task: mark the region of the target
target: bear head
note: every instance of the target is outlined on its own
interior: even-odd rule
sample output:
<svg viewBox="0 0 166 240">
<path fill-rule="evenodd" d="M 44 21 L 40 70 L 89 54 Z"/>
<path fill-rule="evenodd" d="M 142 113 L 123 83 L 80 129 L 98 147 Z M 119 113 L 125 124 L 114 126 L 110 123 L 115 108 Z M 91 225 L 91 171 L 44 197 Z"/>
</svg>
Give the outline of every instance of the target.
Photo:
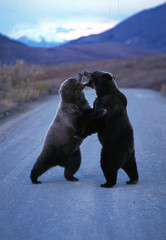
<svg viewBox="0 0 166 240">
<path fill-rule="evenodd" d="M 85 88 L 86 84 L 87 83 L 82 83 L 82 80 L 81 82 L 83 75 L 84 74 L 78 73 L 76 76 L 71 78 L 67 79 L 61 84 L 59 92 L 61 96 L 61 98 L 63 102 L 72 103 L 78 103 L 80 100 L 85 98 L 85 96 L 82 90 Z"/>
<path fill-rule="evenodd" d="M 84 84 L 87 86 L 95 89 L 97 93 L 97 96 L 99 93 L 99 95 L 103 92 L 105 94 L 114 88 L 116 84 L 114 75 L 108 72 L 100 71 L 96 71 L 92 72 L 84 72 L 84 77 L 85 75 L 88 79 L 88 81 Z"/>
</svg>

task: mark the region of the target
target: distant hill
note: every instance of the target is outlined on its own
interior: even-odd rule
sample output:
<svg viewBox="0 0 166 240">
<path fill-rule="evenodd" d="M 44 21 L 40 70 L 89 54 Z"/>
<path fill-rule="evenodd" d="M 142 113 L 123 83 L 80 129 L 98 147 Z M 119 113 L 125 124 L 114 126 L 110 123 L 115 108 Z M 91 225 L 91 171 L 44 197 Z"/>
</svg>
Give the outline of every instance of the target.
<svg viewBox="0 0 166 240">
<path fill-rule="evenodd" d="M 29 48 L 25 46 L 25 45 L 16 41 L 10 39 L 5 36 L 4 36 L 0 34 L 0 62 L 3 63 L 13 63 L 17 60 L 15 59 L 24 59 L 25 54 L 28 52 Z"/>
<path fill-rule="evenodd" d="M 23 43 L 19 43 L 19 42 L 8 38 L 8 37 L 5 36 L 0 34 L 0 50 L 1 48 L 0 54 L 2 51 L 4 46 L 4 49 L 6 46 L 6 48 L 10 46 L 11 47 L 18 47 L 19 48 L 24 47 L 22 48 L 26 47 Z"/>
<path fill-rule="evenodd" d="M 64 43 L 54 42 L 49 42 L 47 41 L 43 38 L 41 38 L 41 41 L 36 41 L 32 40 L 29 38 L 25 36 L 23 36 L 19 38 L 16 40 L 26 45 L 27 46 L 33 47 L 44 48 L 56 47 L 61 45 L 65 43 L 63 42 Z"/>
<path fill-rule="evenodd" d="M 64 46 L 60 46 L 55 48 L 36 48 L 28 47 L 23 44 L 11 40 L 1 35 L 0 36 L 0 62 L 10 64 L 15 63 L 17 59 L 21 59 L 25 60 L 28 64 L 46 64 L 44 65 L 66 62 L 91 61 L 118 58 L 126 58 L 136 56 L 141 56 L 154 54 L 155 52 L 148 50 L 143 49 L 136 47 L 129 46 L 125 44 L 116 42 L 101 43 L 81 45 Z"/>
<path fill-rule="evenodd" d="M 67 45 L 72 45 L 89 44 L 109 42 L 119 42 L 124 43 L 130 46 L 138 46 L 147 49 L 155 50 L 161 52 L 166 52 L 166 29 L 165 25 L 166 21 L 166 3 L 159 6 L 151 9 L 145 10 L 133 16 L 122 22 L 115 27 L 100 34 L 95 35 L 91 35 L 87 37 L 82 37 L 78 39 L 68 42 Z"/>
<path fill-rule="evenodd" d="M 7 38 L 7 37 L 0 34 L 0 62 L 8 64 L 15 63 L 17 59 L 22 59 L 28 62 L 31 62 L 31 60 L 33 57 L 35 61 L 35 55 L 33 49 L 32 49 L 17 41 Z"/>
</svg>

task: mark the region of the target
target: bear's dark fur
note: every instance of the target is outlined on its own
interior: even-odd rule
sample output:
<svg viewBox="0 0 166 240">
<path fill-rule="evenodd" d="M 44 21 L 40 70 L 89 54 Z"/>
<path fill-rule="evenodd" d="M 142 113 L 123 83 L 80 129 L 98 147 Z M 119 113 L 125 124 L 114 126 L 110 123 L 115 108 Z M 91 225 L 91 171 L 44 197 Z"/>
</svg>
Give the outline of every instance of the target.
<svg viewBox="0 0 166 240">
<path fill-rule="evenodd" d="M 138 175 L 136 162 L 135 155 L 133 133 L 133 129 L 130 122 L 128 117 L 126 108 L 127 104 L 127 100 L 125 96 L 118 88 L 114 80 L 114 76 L 110 73 L 99 71 L 97 71 L 92 73 L 84 72 L 84 75 L 90 79 L 86 84 L 96 90 L 97 97 L 94 103 L 94 108 L 96 112 L 103 108 L 107 110 L 107 111 L 103 118 L 90 122 L 85 131 L 89 134 L 96 132 L 98 132 L 98 136 L 99 140 L 102 145 L 101 158 L 101 167 L 103 171 L 104 175 L 106 179 L 106 183 L 100 186 L 109 188 L 115 185 L 117 180 L 117 171 L 121 168 L 126 172 L 130 179 L 126 184 L 136 184 L 138 180 Z"/>
<path fill-rule="evenodd" d="M 75 136 L 78 130 L 81 131 L 79 124 L 83 125 L 80 120 L 85 121 L 85 116 L 84 112 L 91 112 L 91 109 L 86 99 L 83 91 L 82 91 L 85 86 L 81 82 L 82 74 L 78 74 L 76 77 L 65 80 L 61 86 L 60 89 L 61 100 L 54 120 L 49 129 L 46 136 L 43 148 L 33 167 L 30 177 L 33 183 L 42 183 L 37 180 L 39 176 L 52 167 L 57 165 L 61 166 L 65 168 L 64 175 L 67 180 L 72 181 L 77 181 L 78 179 L 73 176 L 76 173 L 80 166 L 81 160 L 80 145 L 83 139 L 75 138 Z"/>
</svg>

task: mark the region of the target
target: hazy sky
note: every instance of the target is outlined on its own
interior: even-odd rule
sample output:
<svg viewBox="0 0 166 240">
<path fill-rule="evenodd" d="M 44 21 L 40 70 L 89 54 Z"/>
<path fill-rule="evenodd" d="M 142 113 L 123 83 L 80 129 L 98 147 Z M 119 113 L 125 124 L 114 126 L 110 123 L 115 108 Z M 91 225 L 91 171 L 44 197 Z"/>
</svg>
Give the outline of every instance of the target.
<svg viewBox="0 0 166 240">
<path fill-rule="evenodd" d="M 108 29 L 114 26 L 121 21 L 142 10 L 157 6 L 166 2 L 165 0 L 93 0 L 0 0 L 0 33 L 16 39 L 24 35 L 34 40 L 38 41 L 43 37 L 48 41 L 58 41 L 69 40 L 94 33 L 98 33 Z"/>
</svg>

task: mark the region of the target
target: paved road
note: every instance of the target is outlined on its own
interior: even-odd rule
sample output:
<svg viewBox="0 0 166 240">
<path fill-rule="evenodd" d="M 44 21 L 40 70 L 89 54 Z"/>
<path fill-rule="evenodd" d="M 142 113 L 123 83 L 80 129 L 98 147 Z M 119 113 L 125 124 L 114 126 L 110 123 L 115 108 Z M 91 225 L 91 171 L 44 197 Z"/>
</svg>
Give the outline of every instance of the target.
<svg viewBox="0 0 166 240">
<path fill-rule="evenodd" d="M 57 96 L 35 108 L 7 122 L 0 127 L 0 203 L 0 240 L 7 240 L 80 240 L 142 240 L 146 239 L 159 240 L 166 240 L 166 98 L 158 93 L 150 90 L 123 90 L 128 99 L 128 112 L 135 131 L 135 141 L 136 155 L 140 179 L 139 183 L 135 186 L 129 186 L 124 183 L 128 179 L 124 171 L 119 171 L 117 186 L 111 189 L 103 189 L 98 186 L 105 181 L 100 166 L 100 147 L 96 135 L 91 136 L 86 139 L 82 145 L 82 164 L 80 170 L 76 175 L 81 181 L 73 183 L 65 181 L 63 175 L 63 169 L 59 167 L 54 168 L 44 174 L 40 178 L 43 184 L 39 185 L 32 185 L 29 178 L 30 171 L 35 160 L 41 149 L 43 140 L 47 129 L 53 118 L 60 98 Z M 93 91 L 87 91 L 86 94 L 90 102 L 94 101 L 95 95 Z"/>
</svg>

